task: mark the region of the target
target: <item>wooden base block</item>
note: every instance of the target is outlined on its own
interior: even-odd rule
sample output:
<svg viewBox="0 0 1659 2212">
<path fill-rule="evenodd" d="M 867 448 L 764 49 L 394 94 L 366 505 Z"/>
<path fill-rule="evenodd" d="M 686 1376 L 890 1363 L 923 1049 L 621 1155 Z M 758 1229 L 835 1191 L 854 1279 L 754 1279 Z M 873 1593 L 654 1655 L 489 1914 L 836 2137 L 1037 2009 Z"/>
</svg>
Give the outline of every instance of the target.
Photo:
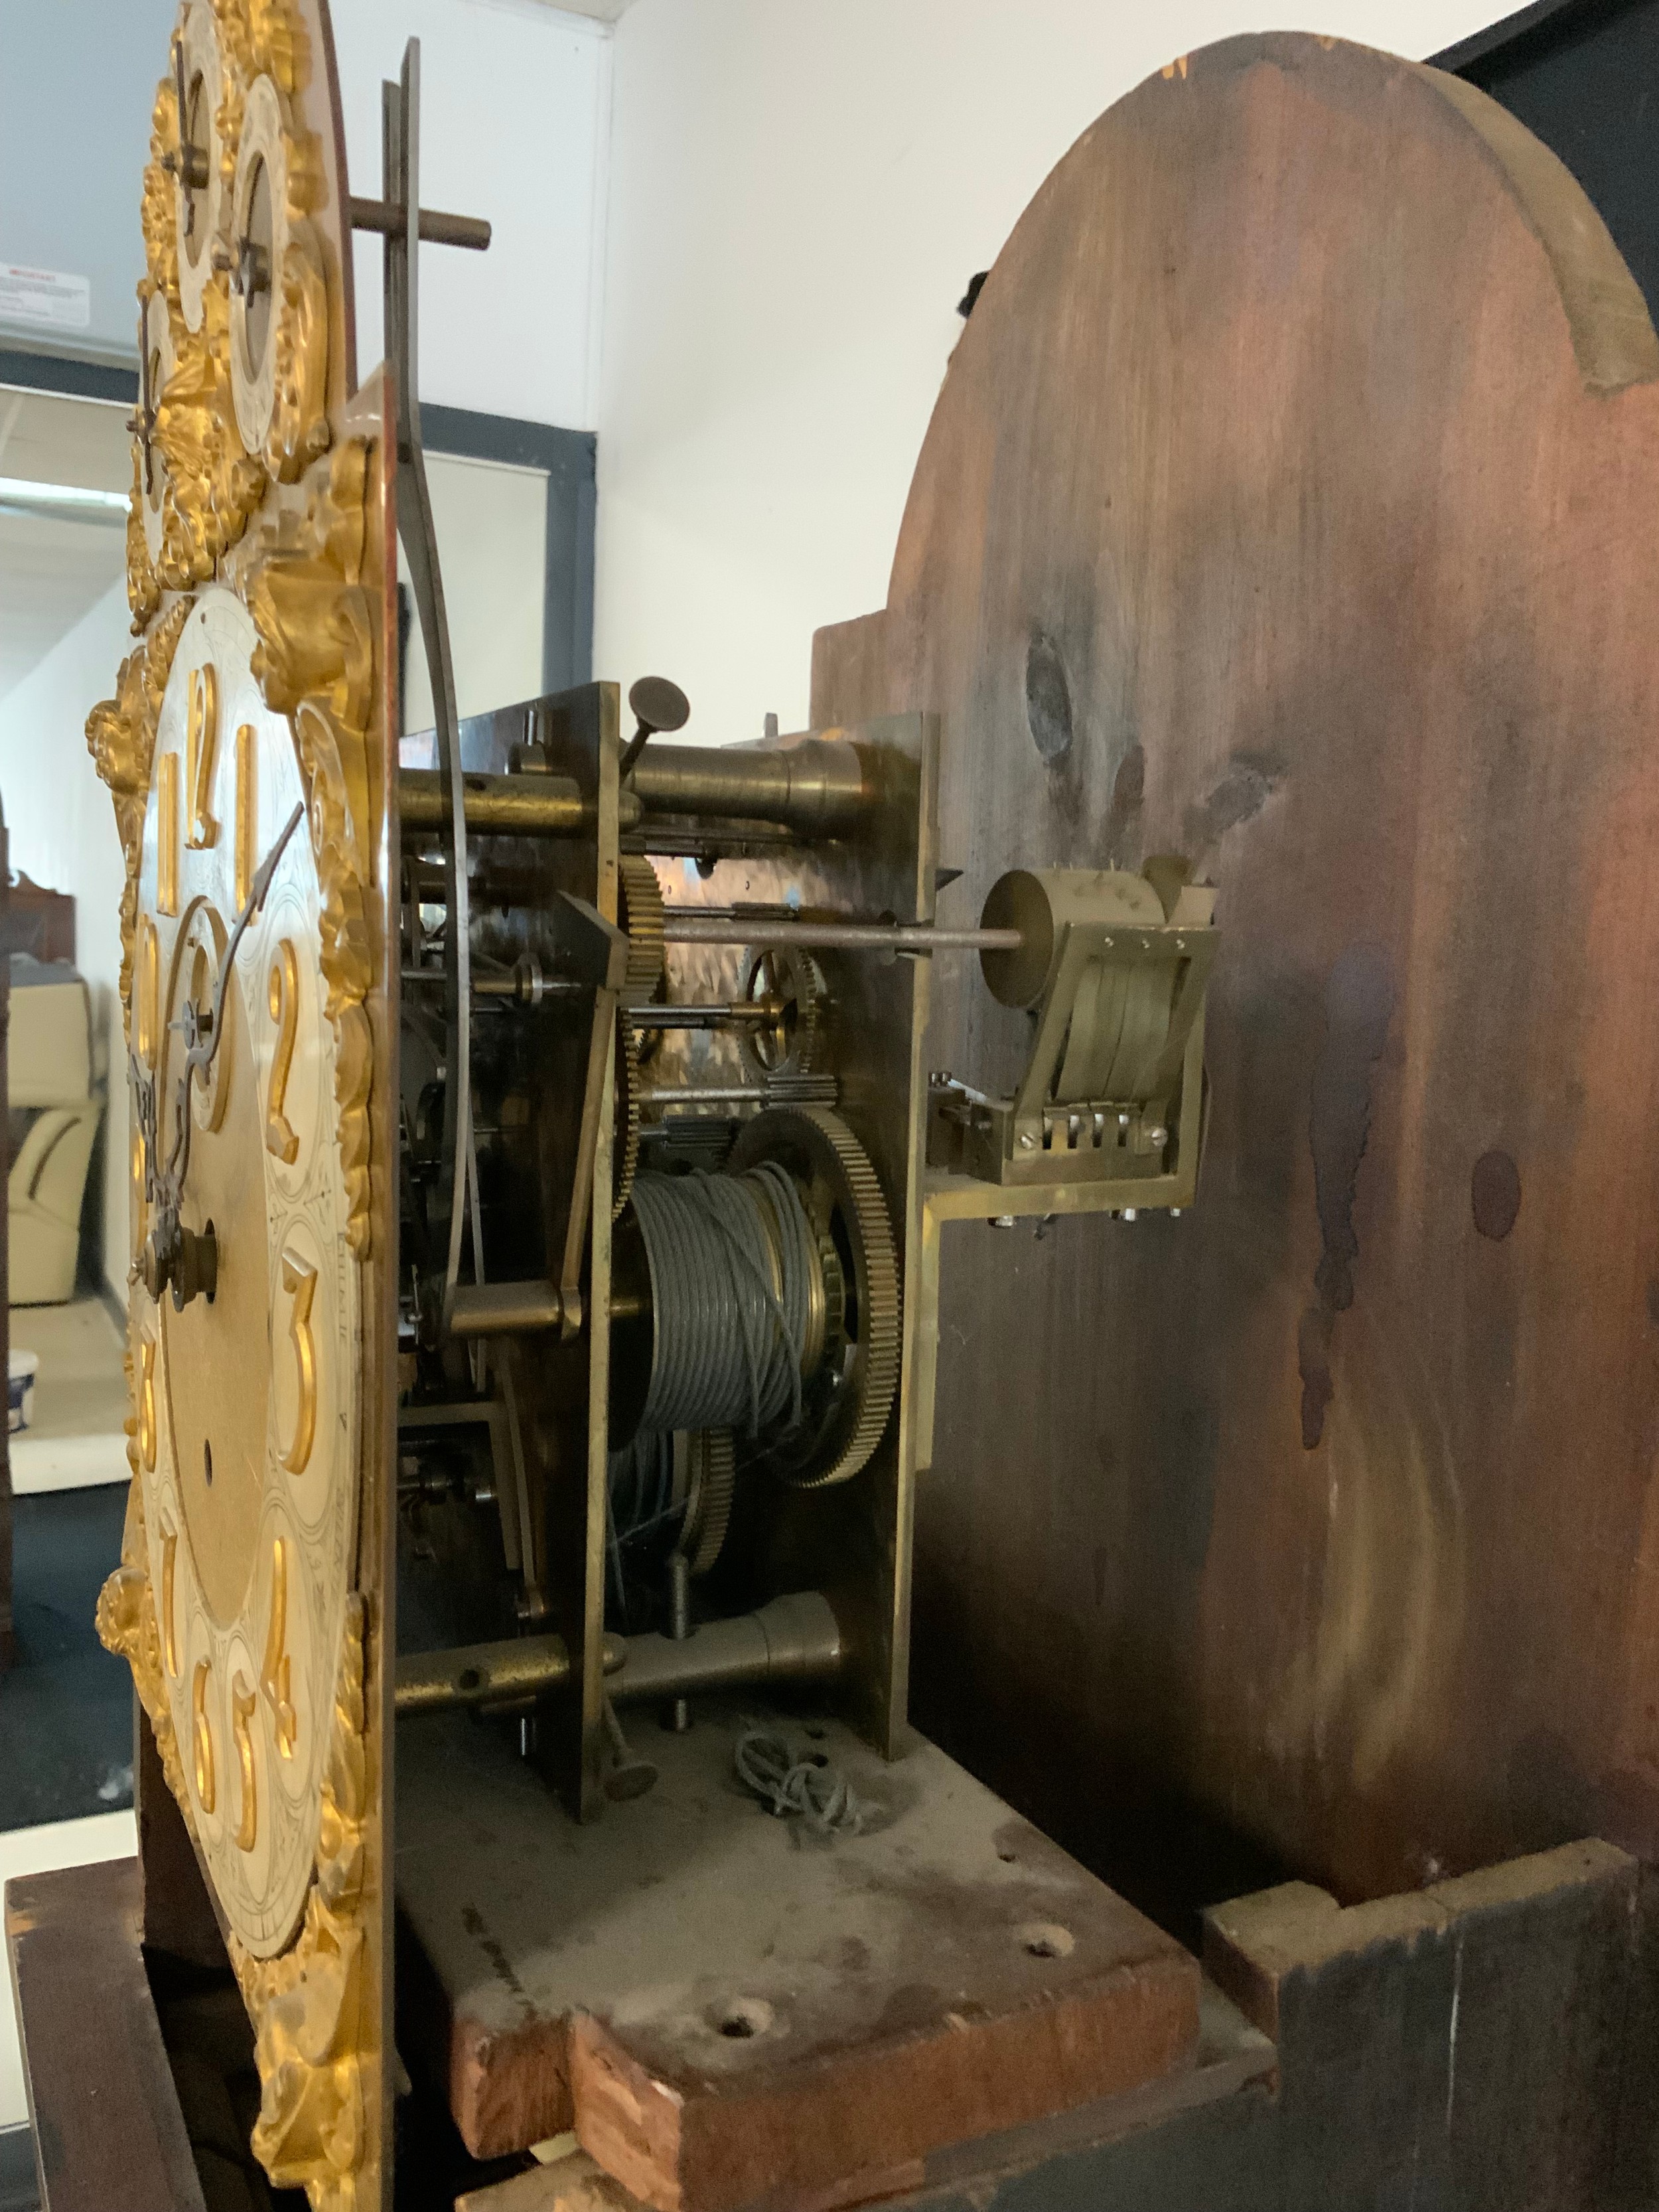
<svg viewBox="0 0 1659 2212">
<path fill-rule="evenodd" d="M 457 1717 L 404 1725 L 398 1736 L 398 1885 L 410 1960 L 399 2042 L 447 2081 L 453 2117 L 474 2156 L 500 2155 L 572 2127 L 594 2158 L 659 2212 L 711 2212 L 763 2201 L 823 2207 L 916 2185 L 929 2152 L 1131 2090 L 1193 2062 L 1199 2032 L 1197 1962 L 930 1744 L 890 1767 L 833 1723 L 809 1741 L 797 1722 L 781 1724 L 799 1747 L 828 1757 L 872 1810 L 860 1832 L 820 1842 L 765 1811 L 734 1778 L 732 1748 L 748 1715 L 713 1712 L 684 1737 L 633 1723 L 662 1777 L 653 1793 L 579 1829 L 493 1729 Z"/>
</svg>

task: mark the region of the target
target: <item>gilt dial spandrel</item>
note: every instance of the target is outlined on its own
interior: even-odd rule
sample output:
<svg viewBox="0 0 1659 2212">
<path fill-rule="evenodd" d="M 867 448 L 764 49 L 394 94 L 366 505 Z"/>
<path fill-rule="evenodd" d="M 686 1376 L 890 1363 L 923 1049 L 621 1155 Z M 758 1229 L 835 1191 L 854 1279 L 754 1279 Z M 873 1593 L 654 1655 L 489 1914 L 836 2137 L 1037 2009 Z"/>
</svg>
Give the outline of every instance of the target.
<svg viewBox="0 0 1659 2212">
<path fill-rule="evenodd" d="M 154 1407 L 139 1453 L 167 1683 L 198 1835 L 232 1927 L 256 1956 L 280 1951 L 297 1927 L 314 1856 L 337 1659 L 353 1563 L 357 1480 L 355 1392 L 361 1304 L 334 1110 L 334 1040 L 321 967 L 320 896 L 304 811 L 304 785 L 288 718 L 267 709 L 252 671 L 258 632 L 239 599 L 210 586 L 182 631 L 159 718 L 139 880 L 135 1035 L 141 1071 L 155 1070 L 156 1164 L 166 1170 L 185 1111 L 191 1125 L 176 1217 L 197 1259 L 195 1274 L 133 1289 L 133 1348 Z M 139 1254 L 160 1207 L 144 1205 L 142 1146 L 133 1170 Z M 281 848 L 262 902 L 235 933 L 266 855 Z M 214 1046 L 182 1101 L 179 1079 L 192 1039 Z"/>
</svg>

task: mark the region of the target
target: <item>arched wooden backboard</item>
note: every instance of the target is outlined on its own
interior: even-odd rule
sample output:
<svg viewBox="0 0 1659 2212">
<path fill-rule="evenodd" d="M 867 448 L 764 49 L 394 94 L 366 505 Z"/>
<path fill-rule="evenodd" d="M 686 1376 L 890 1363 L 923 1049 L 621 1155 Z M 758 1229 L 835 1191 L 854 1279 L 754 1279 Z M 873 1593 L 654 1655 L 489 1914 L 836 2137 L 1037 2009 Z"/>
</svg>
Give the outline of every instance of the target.
<svg viewBox="0 0 1659 2212">
<path fill-rule="evenodd" d="M 813 722 L 916 708 L 944 715 L 943 859 L 966 870 L 940 918 L 967 921 L 1003 868 L 1186 853 L 1218 887 L 1222 949 L 1209 1000 L 1209 1148 L 1193 1215 L 946 1233 L 935 1465 L 919 1489 L 915 1717 L 1096 1863 L 1119 1863 L 1126 1808 L 1192 1807 L 1348 1894 L 1376 1893 L 1587 1831 L 1654 1852 L 1659 1843 L 1659 348 L 1639 295 L 1591 207 L 1556 160 L 1484 96 L 1438 73 L 1322 39 L 1231 40 L 1152 78 L 1086 132 L 1037 195 L 990 276 L 952 362 L 916 471 L 884 613 L 819 634 Z M 930 1063 L 1000 1077 L 1014 1040 L 968 963 L 939 961 Z"/>
</svg>

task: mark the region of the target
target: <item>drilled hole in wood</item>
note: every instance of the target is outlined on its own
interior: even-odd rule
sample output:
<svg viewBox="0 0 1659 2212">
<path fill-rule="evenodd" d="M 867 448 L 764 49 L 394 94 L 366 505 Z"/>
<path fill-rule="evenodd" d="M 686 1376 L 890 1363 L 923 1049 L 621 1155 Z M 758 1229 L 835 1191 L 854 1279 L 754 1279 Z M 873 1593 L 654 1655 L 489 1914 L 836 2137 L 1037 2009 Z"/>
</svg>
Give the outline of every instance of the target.
<svg viewBox="0 0 1659 2212">
<path fill-rule="evenodd" d="M 771 2006 L 763 2000 L 741 1997 L 729 2001 L 714 2013 L 713 2023 L 720 2035 L 732 2039 L 748 2039 L 764 2033 L 773 2025 L 774 2014 Z"/>
<path fill-rule="evenodd" d="M 1067 1956 L 1074 1948 L 1074 1938 L 1069 1929 L 1057 1923 L 1027 1923 L 1015 1931 L 1028 1955 L 1036 1959 L 1052 1960 Z"/>
</svg>

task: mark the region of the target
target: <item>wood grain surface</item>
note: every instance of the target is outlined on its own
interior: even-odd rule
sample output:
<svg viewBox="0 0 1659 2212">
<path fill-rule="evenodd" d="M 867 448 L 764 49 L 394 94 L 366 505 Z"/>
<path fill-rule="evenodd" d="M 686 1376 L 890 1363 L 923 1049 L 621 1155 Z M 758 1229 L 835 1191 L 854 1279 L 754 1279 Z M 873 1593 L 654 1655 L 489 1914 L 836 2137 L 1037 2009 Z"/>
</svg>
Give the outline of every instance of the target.
<svg viewBox="0 0 1659 2212">
<path fill-rule="evenodd" d="M 1321 1890 L 1297 1882 L 1223 1906 L 1206 1916 L 1205 1955 L 1208 1969 L 1277 2046 L 1281 2075 L 1280 2191 L 1287 2207 L 1352 2202 L 1443 2203 L 1477 2212 L 1608 2212 L 1652 2202 L 1653 2087 L 1644 2042 L 1655 1990 L 1640 1864 L 1609 1845 L 1591 1840 L 1342 1911 Z"/>
<path fill-rule="evenodd" d="M 991 273 L 952 361 L 915 477 L 884 613 L 818 635 L 812 720 L 921 708 L 945 718 L 941 860 L 966 871 L 939 917 L 965 922 L 1009 866 L 1127 863 L 1179 850 L 1218 888 L 1222 947 L 1209 1001 L 1209 1147 L 1193 1214 L 945 1236 L 936 1463 L 919 1491 L 913 1717 L 1031 1815 L 1135 1893 L 1178 1909 L 1205 1895 L 1182 1838 L 1212 1821 L 1348 1899 L 1383 1893 L 1584 1832 L 1659 1851 L 1659 1493 L 1650 1483 L 1659 1432 L 1659 900 L 1649 876 L 1659 825 L 1659 342 L 1604 228 L 1565 168 L 1485 97 L 1438 74 L 1328 40 L 1236 40 L 1175 64 L 1101 118 L 1043 185 Z M 939 962 L 930 1064 L 1002 1083 L 1020 1037 L 965 963 Z"/>
<path fill-rule="evenodd" d="M 406 1941 L 399 1954 L 399 2047 L 412 2071 L 440 2089 L 475 2158 L 519 2151 L 574 2127 L 585 2149 L 659 2212 L 720 2212 L 763 2197 L 830 2206 L 916 2185 L 929 2152 L 1140 2087 L 1193 2066 L 1199 2042 L 1199 1970 L 1194 1959 L 930 1744 L 890 1766 L 840 1723 L 779 1723 L 848 1782 L 866 1810 L 859 1832 L 817 1838 L 772 1815 L 733 1778 L 733 1747 L 750 1715 L 711 1703 L 686 1735 L 653 1729 L 647 1741 L 661 1775 L 651 1795 L 579 1826 L 506 1742 L 458 1716 L 404 1725 L 399 1747 L 398 1887 Z"/>
<path fill-rule="evenodd" d="M 203 2212 L 204 2197 L 138 1946 L 139 1884 L 137 1862 L 123 1859 L 14 1880 L 4 1887 L 5 1929 L 42 2190 L 44 2212 Z"/>
</svg>

